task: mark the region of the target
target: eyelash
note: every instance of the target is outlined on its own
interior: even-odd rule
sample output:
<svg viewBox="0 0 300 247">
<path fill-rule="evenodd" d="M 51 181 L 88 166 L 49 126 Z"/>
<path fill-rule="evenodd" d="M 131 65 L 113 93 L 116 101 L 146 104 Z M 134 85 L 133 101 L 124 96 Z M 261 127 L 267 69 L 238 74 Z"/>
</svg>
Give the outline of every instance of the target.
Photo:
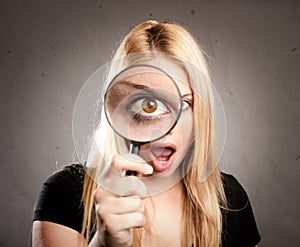
<svg viewBox="0 0 300 247">
<path fill-rule="evenodd" d="M 192 103 L 190 99 L 183 98 L 182 101 L 182 109 L 183 111 L 186 110 L 192 106 Z M 185 104 L 186 102 L 187 106 L 185 106 Z"/>
<path fill-rule="evenodd" d="M 163 115 L 151 116 L 142 116 L 142 115 L 137 113 L 132 110 L 134 104 L 139 100 L 155 99 L 156 100 L 160 102 L 169 110 L 168 108 L 162 99 L 159 99 L 154 96 L 149 97 L 149 95 L 139 95 L 137 96 L 133 96 L 129 103 L 127 104 L 126 109 L 133 117 L 134 120 L 138 123 L 139 123 L 143 121 L 146 126 L 148 122 L 153 121 L 151 122 L 156 121 L 162 117 L 163 117 Z"/>
<path fill-rule="evenodd" d="M 140 95 L 136 96 L 133 96 L 126 106 L 126 110 L 132 115 L 133 121 L 134 119 L 137 123 L 141 123 L 143 120 L 143 124 L 148 125 L 149 122 L 158 121 L 164 115 L 150 116 L 144 116 L 135 112 L 132 110 L 133 106 L 137 101 L 141 100 L 154 99 L 160 102 L 169 110 L 168 108 L 162 99 L 158 99 L 157 97 L 153 96 L 149 97 L 149 95 Z M 192 106 L 192 103 L 190 99 L 184 98 L 182 100 L 182 111 L 184 111 L 188 109 Z"/>
</svg>

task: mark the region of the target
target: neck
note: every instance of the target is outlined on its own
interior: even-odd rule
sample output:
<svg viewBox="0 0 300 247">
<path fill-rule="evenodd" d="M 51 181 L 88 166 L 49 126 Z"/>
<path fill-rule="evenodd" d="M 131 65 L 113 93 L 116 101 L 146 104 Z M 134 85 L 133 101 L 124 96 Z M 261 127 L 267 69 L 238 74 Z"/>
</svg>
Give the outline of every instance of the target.
<svg viewBox="0 0 300 247">
<path fill-rule="evenodd" d="M 157 206 L 161 204 L 167 205 L 171 203 L 172 205 L 175 201 L 176 205 L 182 205 L 184 193 L 184 186 L 182 181 L 180 181 L 180 182 L 173 186 L 169 189 L 161 193 L 155 195 L 148 198 L 145 198 L 145 202 L 147 203 L 151 201 Z"/>
<path fill-rule="evenodd" d="M 174 246 L 178 247 L 181 246 L 182 225 L 183 211 L 183 205 L 184 187 L 183 182 L 180 182 L 175 185 L 166 191 L 162 193 L 156 195 L 145 199 L 145 205 L 147 210 L 148 220 L 148 229 L 143 238 L 142 242 L 144 247 L 155 246 Z"/>
</svg>

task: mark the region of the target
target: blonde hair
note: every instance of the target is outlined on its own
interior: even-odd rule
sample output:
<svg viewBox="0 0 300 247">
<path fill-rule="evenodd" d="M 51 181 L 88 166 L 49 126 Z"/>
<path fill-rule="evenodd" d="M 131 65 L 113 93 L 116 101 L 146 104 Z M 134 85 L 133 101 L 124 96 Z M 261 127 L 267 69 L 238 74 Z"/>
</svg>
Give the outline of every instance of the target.
<svg viewBox="0 0 300 247">
<path fill-rule="evenodd" d="M 195 40 L 187 30 L 178 24 L 166 22 L 148 21 L 137 26 L 131 31 L 127 35 L 115 53 L 114 59 L 129 55 L 143 52 L 156 51 L 166 53 L 179 59 L 189 77 L 189 83 L 194 92 L 193 96 L 194 134 L 195 138 L 193 146 L 190 151 L 190 155 L 186 156 L 185 161 L 190 168 L 184 177 L 183 182 L 185 190 L 185 195 L 183 207 L 182 246 L 192 246 L 212 247 L 221 246 L 222 226 L 222 218 L 221 207 L 226 206 L 226 200 L 222 183 L 221 174 L 217 164 L 217 142 L 214 110 L 215 106 L 210 76 L 206 60 L 200 47 Z M 95 170 L 95 178 L 99 175 L 105 164 L 104 163 L 112 153 L 118 153 L 121 146 L 125 144 L 110 129 L 107 122 L 103 116 L 99 124 L 101 126 L 96 133 L 98 140 L 105 140 L 105 144 L 98 143 L 101 147 L 92 147 L 91 152 L 87 161 L 87 167 L 93 167 Z M 97 185 L 90 177 L 86 175 L 84 181 L 82 200 L 84 211 L 82 233 L 89 241 L 90 230 L 95 224 L 95 216 L 93 210 L 93 192 Z M 141 246 L 140 238 L 135 233 L 135 240 L 133 246 Z M 102 153 L 99 153 L 99 148 Z"/>
</svg>

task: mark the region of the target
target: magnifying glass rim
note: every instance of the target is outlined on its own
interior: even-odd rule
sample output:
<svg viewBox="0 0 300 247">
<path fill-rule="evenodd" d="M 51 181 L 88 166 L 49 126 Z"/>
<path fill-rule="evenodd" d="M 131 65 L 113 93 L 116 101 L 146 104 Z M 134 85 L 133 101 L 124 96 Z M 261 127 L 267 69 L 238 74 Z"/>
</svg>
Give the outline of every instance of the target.
<svg viewBox="0 0 300 247">
<path fill-rule="evenodd" d="M 107 120 L 112 129 L 120 136 L 127 140 L 128 140 L 134 143 L 139 143 L 139 144 L 143 143 L 147 143 L 155 141 L 160 139 L 169 133 L 176 125 L 181 115 L 182 109 L 182 96 L 180 92 L 179 88 L 177 84 L 171 76 L 166 72 L 162 69 L 153 65 L 145 64 L 135 64 L 137 65 L 132 65 L 124 69 L 116 75 L 114 76 L 106 90 L 104 96 L 104 112 Z M 112 85 L 112 82 L 122 73 L 130 69 L 134 68 L 137 67 L 148 67 L 159 70 L 161 72 L 169 77 L 174 84 L 177 90 L 180 100 L 180 106 L 177 118 L 175 119 L 174 123 L 168 130 L 168 131 L 159 137 L 148 141 L 141 141 L 131 140 L 124 136 L 120 133 L 113 127 L 112 123 L 109 118 L 106 109 L 106 100 L 107 94 Z"/>
</svg>

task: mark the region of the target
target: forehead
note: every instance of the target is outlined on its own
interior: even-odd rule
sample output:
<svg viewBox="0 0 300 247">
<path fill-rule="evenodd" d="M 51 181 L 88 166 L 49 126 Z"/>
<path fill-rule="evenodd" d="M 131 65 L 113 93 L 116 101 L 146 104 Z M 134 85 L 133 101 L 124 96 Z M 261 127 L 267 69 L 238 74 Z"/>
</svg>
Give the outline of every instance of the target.
<svg viewBox="0 0 300 247">
<path fill-rule="evenodd" d="M 183 81 L 175 79 L 175 81 L 178 87 L 179 91 L 181 95 L 187 95 L 192 94 L 192 91 L 190 86 L 189 83 L 188 83 L 185 81 Z"/>
<path fill-rule="evenodd" d="M 156 67 L 164 71 L 176 84 L 179 90 L 181 95 L 189 94 L 193 94 L 190 86 L 189 79 L 188 75 L 183 66 L 178 62 L 174 61 L 174 59 L 172 59 L 165 57 L 157 57 L 146 63 L 148 64 Z M 162 85 L 165 81 L 163 79 L 158 82 Z"/>
<path fill-rule="evenodd" d="M 178 94 L 178 90 L 181 95 L 192 94 L 188 75 L 182 64 L 177 60 L 166 57 L 157 56 L 147 60 L 140 63 L 135 64 L 125 69 L 114 78 L 114 79 L 109 86 L 113 85 L 114 88 L 123 91 L 134 91 L 139 89 L 146 88 L 157 90 L 163 90 L 170 93 Z"/>
</svg>

